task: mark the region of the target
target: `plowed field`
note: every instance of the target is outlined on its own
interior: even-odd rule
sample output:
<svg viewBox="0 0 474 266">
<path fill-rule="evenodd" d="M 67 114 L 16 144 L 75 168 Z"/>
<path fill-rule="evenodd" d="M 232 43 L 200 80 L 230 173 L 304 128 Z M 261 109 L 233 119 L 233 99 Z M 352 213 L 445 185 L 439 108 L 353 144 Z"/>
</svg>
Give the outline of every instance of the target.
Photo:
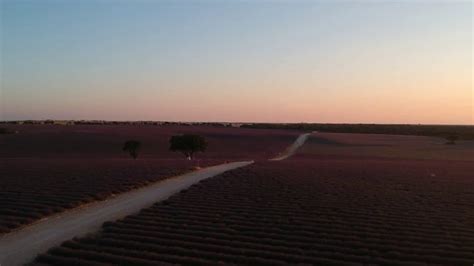
<svg viewBox="0 0 474 266">
<path fill-rule="evenodd" d="M 37 258 L 36 263 L 58 265 L 118 264 L 154 265 L 158 263 L 199 264 L 234 263 L 252 265 L 281 265 L 291 263 L 299 263 L 333 265 L 349 264 L 436 265 L 471 265 L 474 260 L 474 182 L 473 176 L 474 164 L 463 161 L 382 159 L 333 158 L 309 155 L 301 155 L 285 161 L 258 163 L 252 166 L 232 171 L 206 180 L 167 200 L 117 222 L 105 223 L 101 232 L 85 238 L 70 240 Z"/>
<path fill-rule="evenodd" d="M 110 196 L 190 171 L 197 166 L 204 167 L 230 161 L 249 159 L 265 159 L 276 155 L 294 141 L 299 134 L 295 131 L 242 129 L 234 128 L 199 126 L 63 126 L 41 125 L 26 125 L 22 126 L 10 126 L 13 131 L 18 131 L 18 134 L 0 135 L 0 234 L 4 233 L 52 214 L 96 200 L 103 200 Z M 208 152 L 198 154 L 196 161 L 188 162 L 181 154 L 168 151 L 168 141 L 170 136 L 183 133 L 202 134 L 209 142 Z M 130 139 L 141 140 L 143 148 L 137 160 L 133 160 L 121 150 L 124 141 Z"/>
</svg>

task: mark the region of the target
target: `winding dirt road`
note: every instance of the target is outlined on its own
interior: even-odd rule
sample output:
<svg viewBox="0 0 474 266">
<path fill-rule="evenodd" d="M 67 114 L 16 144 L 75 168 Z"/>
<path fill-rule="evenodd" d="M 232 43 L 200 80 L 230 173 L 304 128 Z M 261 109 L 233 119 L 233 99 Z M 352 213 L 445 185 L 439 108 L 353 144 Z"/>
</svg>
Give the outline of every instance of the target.
<svg viewBox="0 0 474 266">
<path fill-rule="evenodd" d="M 48 217 L 19 230 L 0 236 L 0 266 L 7 266 L 22 265 L 31 261 L 39 254 L 45 252 L 52 247 L 56 246 L 67 240 L 98 231 L 104 222 L 116 220 L 137 212 L 171 196 L 176 193 L 202 180 L 222 173 L 234 169 L 246 166 L 253 163 L 253 160 L 223 164 L 202 169 L 186 174 L 161 181 L 146 187 L 123 193 L 104 201 L 95 202 Z M 299 147 L 303 145 L 310 134 L 301 134 L 294 143 L 284 152 L 272 160 L 277 161 L 285 159 L 293 155 Z"/>
<path fill-rule="evenodd" d="M 299 136 L 294 143 L 290 146 L 282 153 L 278 156 L 274 158 L 270 159 L 270 161 L 278 161 L 286 159 L 291 156 L 294 155 L 298 148 L 302 146 L 306 141 L 311 134 L 312 133 L 307 133 Z"/>
</svg>

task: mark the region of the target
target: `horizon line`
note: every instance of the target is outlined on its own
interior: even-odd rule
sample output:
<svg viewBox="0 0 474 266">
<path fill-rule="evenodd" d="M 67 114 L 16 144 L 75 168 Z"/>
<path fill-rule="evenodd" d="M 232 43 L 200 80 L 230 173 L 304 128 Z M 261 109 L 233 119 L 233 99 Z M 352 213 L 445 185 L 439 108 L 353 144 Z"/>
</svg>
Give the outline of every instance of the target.
<svg viewBox="0 0 474 266">
<path fill-rule="evenodd" d="M 161 120 L 118 120 L 96 119 L 17 119 L 15 120 L 0 120 L 0 124 L 4 123 L 15 122 L 44 122 L 48 121 L 57 122 L 102 122 L 109 123 L 114 122 L 137 123 L 149 122 L 150 123 L 179 123 L 196 124 L 200 123 L 213 124 L 279 124 L 283 125 L 302 124 L 315 124 L 338 125 L 394 125 L 417 126 L 474 126 L 474 124 L 435 124 L 413 123 L 381 123 L 359 122 L 245 122 L 241 121 L 237 122 L 225 121 L 183 121 Z"/>
</svg>

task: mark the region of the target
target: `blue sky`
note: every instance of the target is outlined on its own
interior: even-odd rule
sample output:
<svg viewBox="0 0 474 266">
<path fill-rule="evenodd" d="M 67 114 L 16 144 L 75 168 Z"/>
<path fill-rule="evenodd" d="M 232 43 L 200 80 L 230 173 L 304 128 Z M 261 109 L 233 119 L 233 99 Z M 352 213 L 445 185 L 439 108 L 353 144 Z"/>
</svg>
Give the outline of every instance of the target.
<svg viewBox="0 0 474 266">
<path fill-rule="evenodd" d="M 98 1 L 2 1 L 1 47 L 2 67 L 0 119 L 102 119 L 135 120 L 223 121 L 429 123 L 473 124 L 472 75 L 472 2 L 424 1 L 407 2 L 381 1 L 295 1 Z"/>
</svg>

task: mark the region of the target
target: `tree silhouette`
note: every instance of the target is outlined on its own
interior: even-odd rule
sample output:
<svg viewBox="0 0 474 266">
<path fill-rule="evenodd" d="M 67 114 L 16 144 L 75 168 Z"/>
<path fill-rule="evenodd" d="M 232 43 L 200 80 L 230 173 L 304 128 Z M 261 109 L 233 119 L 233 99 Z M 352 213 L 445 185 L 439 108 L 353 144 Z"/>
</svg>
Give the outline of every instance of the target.
<svg viewBox="0 0 474 266">
<path fill-rule="evenodd" d="M 197 135 L 187 134 L 182 135 L 178 135 L 170 137 L 170 146 L 169 150 L 174 151 L 178 151 L 184 154 L 188 160 L 193 160 L 195 152 L 204 152 L 207 147 L 207 142 L 204 137 Z"/>
<path fill-rule="evenodd" d="M 0 134 L 12 134 L 17 132 L 15 131 L 13 131 L 7 128 L 0 128 Z"/>
<path fill-rule="evenodd" d="M 454 145 L 455 143 L 459 138 L 456 134 L 451 134 L 447 136 L 446 139 L 448 142 L 446 144 Z"/>
<path fill-rule="evenodd" d="M 139 141 L 133 140 L 129 140 L 124 143 L 122 150 L 126 152 L 129 152 L 130 156 L 134 159 L 136 159 L 138 155 L 138 152 L 141 146 L 141 144 Z"/>
</svg>

